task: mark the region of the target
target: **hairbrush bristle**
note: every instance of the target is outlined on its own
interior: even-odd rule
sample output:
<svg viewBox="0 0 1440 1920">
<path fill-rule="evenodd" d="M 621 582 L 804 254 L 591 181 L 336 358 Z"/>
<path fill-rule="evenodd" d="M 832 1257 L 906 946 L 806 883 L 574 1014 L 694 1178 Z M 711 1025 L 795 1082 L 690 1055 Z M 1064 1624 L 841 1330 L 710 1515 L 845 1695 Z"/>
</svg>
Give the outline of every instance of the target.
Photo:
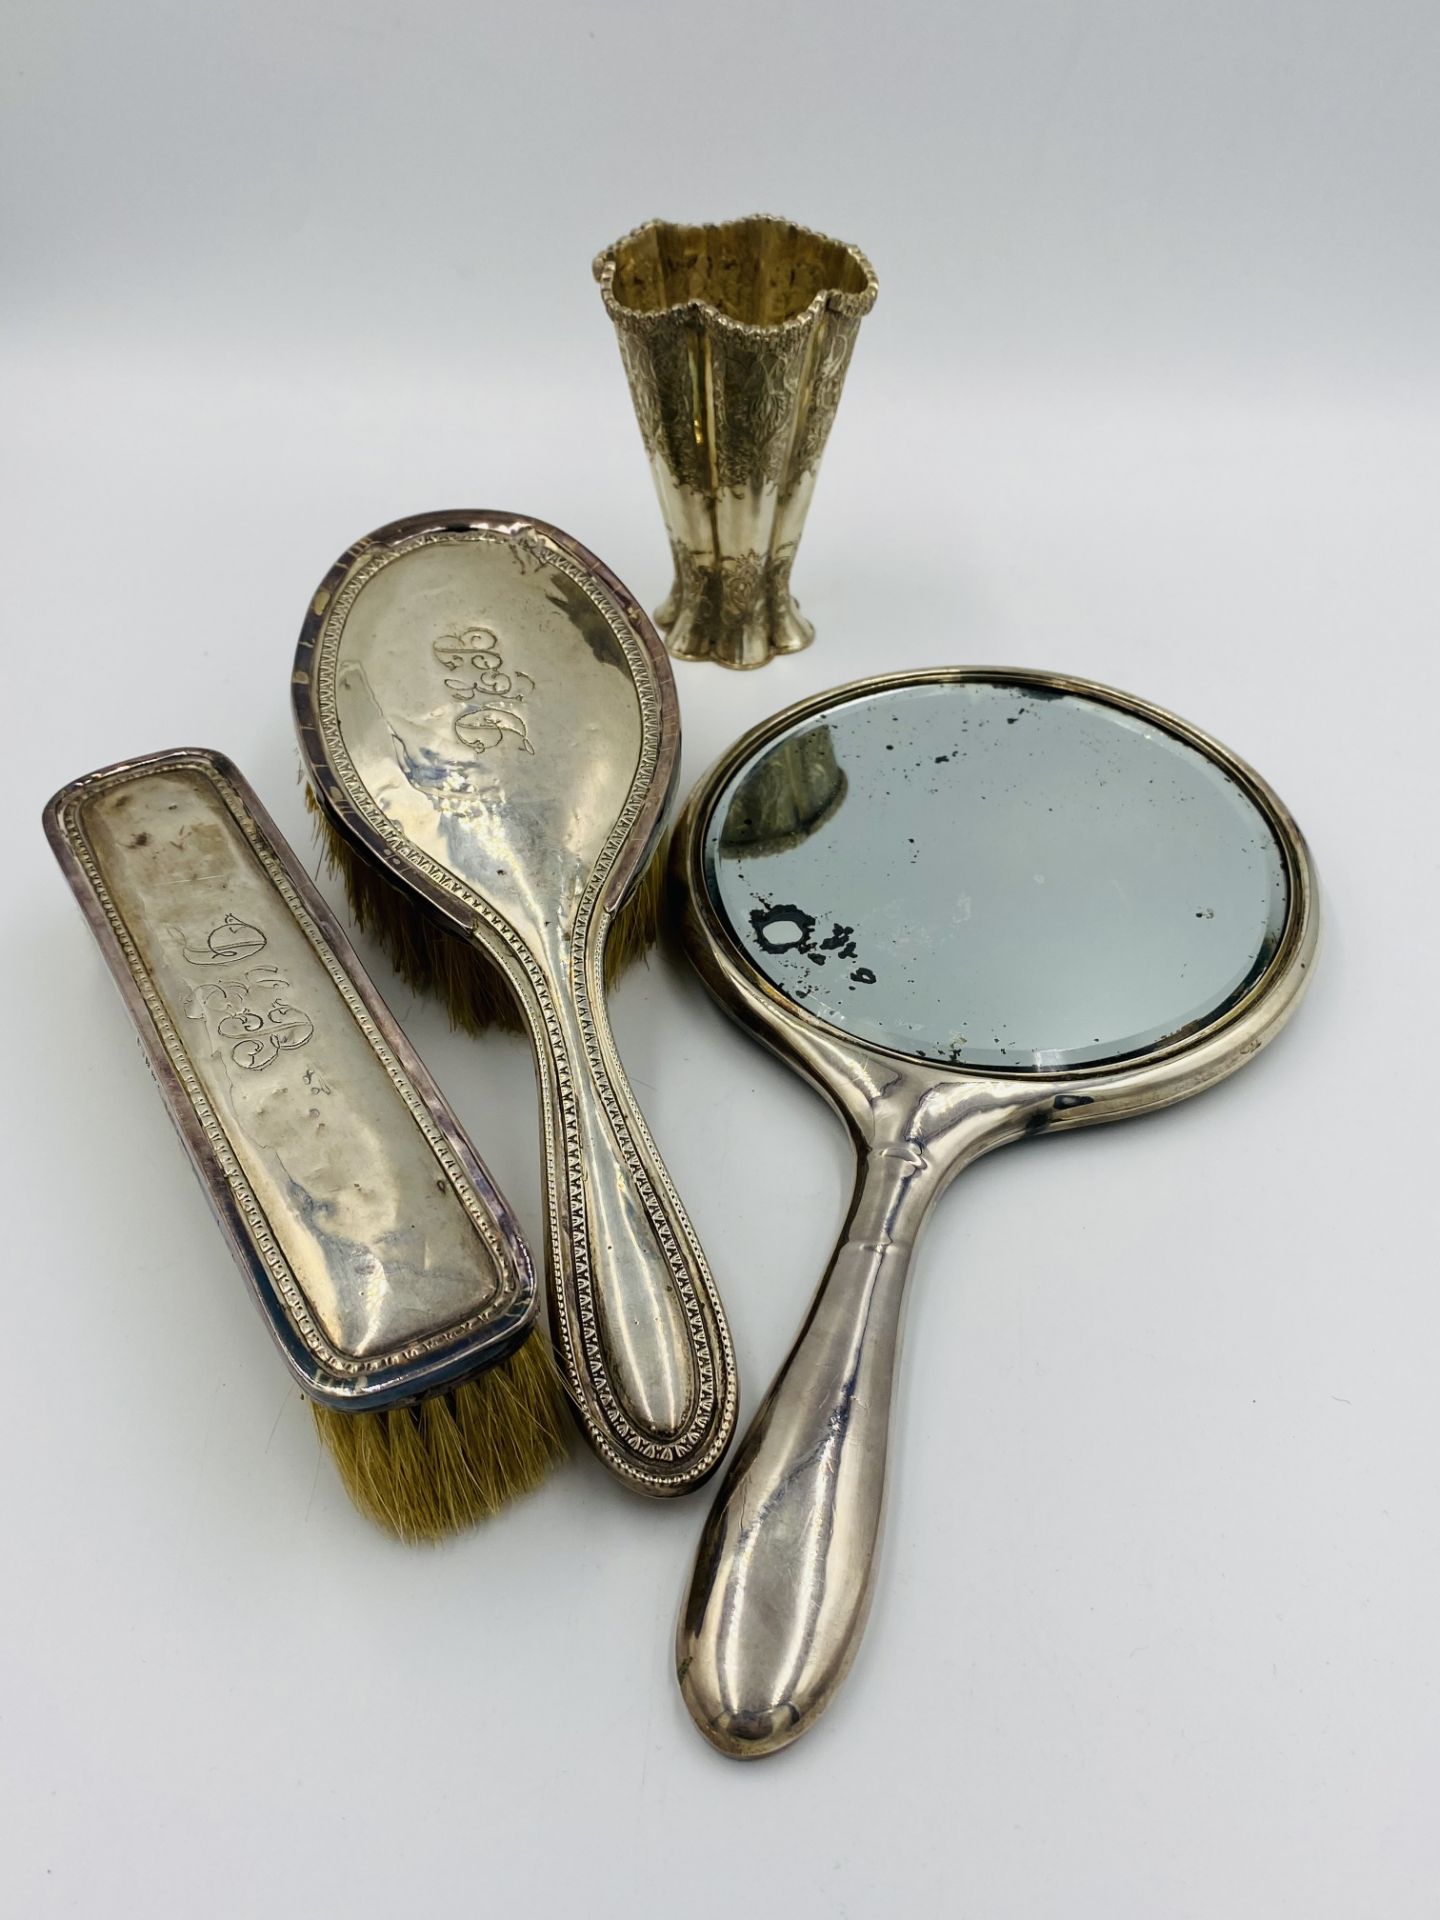
<svg viewBox="0 0 1440 1920">
<path fill-rule="evenodd" d="M 331 1453 L 355 1507 L 387 1531 L 408 1542 L 433 1541 L 490 1516 L 510 1500 L 534 1488 L 567 1453 L 570 1430 L 559 1381 L 542 1334 L 536 1334 L 509 1357 L 459 1385 L 403 1407 L 373 1412 L 342 1412 L 310 1403 L 320 1437 Z"/>
<path fill-rule="evenodd" d="M 605 955 L 606 985 L 611 986 L 635 963 L 647 960 L 649 951 L 659 937 L 666 887 L 666 874 L 669 834 L 667 830 L 659 839 L 630 894 L 616 915 L 609 935 Z"/>
<path fill-rule="evenodd" d="M 435 995 L 446 1005 L 453 1025 L 472 1034 L 496 1025 L 516 1032 L 524 1027 L 521 1011 L 503 974 L 480 947 L 438 924 L 382 869 L 370 863 L 339 833 L 307 780 L 305 787 L 306 806 L 316 820 L 328 868 L 341 879 L 352 917 L 359 928 L 378 942 L 405 983 L 417 992 Z M 658 936 L 664 892 L 665 840 L 659 841 L 633 890 L 616 916 L 606 945 L 605 968 L 607 986 L 646 955 Z"/>
</svg>

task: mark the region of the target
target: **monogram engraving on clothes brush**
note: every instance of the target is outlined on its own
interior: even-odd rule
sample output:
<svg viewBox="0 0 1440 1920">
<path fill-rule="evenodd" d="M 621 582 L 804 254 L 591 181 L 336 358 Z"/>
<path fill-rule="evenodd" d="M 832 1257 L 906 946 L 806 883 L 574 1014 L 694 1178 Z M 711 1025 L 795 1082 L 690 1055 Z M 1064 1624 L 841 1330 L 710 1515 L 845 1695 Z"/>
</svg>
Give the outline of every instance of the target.
<svg viewBox="0 0 1440 1920">
<path fill-rule="evenodd" d="M 282 1052 L 295 1050 L 309 1043 L 315 1030 L 308 1015 L 279 997 L 291 983 L 278 967 L 269 964 L 248 968 L 242 973 L 196 984 L 185 1010 L 188 1018 L 203 1020 L 217 1014 L 215 1033 L 230 1044 L 230 1060 L 244 1071 L 258 1071 L 270 1065 Z M 213 964 L 215 960 L 260 950 L 267 943 L 265 934 L 229 915 L 200 943 L 190 943 L 177 933 L 186 960 L 193 965 Z M 222 955 L 219 949 L 227 942 L 242 950 L 241 954 Z"/>
<path fill-rule="evenodd" d="M 192 965 L 217 965 L 246 958 L 264 948 L 267 938 L 262 932 L 228 913 L 221 923 L 211 930 L 203 943 L 184 943 L 183 950 L 185 959 Z"/>
<path fill-rule="evenodd" d="M 498 636 L 488 628 L 472 626 L 442 636 L 433 645 L 434 656 L 447 673 L 445 687 L 462 708 L 452 723 L 456 738 L 479 754 L 501 746 L 508 736 L 521 753 L 534 754 L 525 717 L 518 711 L 527 693 L 534 691 L 535 681 L 521 670 L 505 666 Z"/>
<path fill-rule="evenodd" d="M 237 1043 L 230 1051 L 235 1064 L 246 1070 L 257 1071 L 271 1064 L 282 1051 L 295 1050 L 307 1044 L 314 1035 L 313 1023 L 303 1012 L 278 1000 L 269 1007 L 264 1017 L 249 1009 L 220 1021 L 218 1031 L 227 1038 L 235 1039 Z"/>
</svg>

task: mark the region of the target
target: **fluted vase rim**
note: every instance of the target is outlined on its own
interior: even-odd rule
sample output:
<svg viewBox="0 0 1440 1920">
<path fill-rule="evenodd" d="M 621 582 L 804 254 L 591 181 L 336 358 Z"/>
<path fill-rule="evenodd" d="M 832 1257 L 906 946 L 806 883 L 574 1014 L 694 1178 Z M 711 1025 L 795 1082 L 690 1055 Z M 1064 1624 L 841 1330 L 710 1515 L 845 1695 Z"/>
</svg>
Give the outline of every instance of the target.
<svg viewBox="0 0 1440 1920">
<path fill-rule="evenodd" d="M 825 309 L 859 320 L 870 312 L 878 295 L 878 276 L 861 248 L 778 215 L 758 213 L 721 221 L 689 222 L 652 218 L 626 233 L 597 254 L 591 266 L 607 312 L 615 325 L 641 329 L 674 322 L 678 315 L 701 317 L 719 330 L 743 336 L 769 337 L 806 328 Z M 758 322 L 738 319 L 702 296 L 694 296 L 657 308 L 643 310 L 618 299 L 613 286 L 622 251 L 649 235 L 678 231 L 722 233 L 758 223 L 779 229 L 840 250 L 856 265 L 866 282 L 861 290 L 852 292 L 839 287 L 822 287 L 800 312 L 777 322 Z"/>
</svg>

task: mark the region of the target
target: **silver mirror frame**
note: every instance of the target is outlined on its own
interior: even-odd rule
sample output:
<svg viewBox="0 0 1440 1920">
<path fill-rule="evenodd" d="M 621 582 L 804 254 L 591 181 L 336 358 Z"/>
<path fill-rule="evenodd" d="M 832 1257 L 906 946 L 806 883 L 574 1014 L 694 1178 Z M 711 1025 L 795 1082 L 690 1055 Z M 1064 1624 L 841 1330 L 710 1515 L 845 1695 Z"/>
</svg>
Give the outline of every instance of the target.
<svg viewBox="0 0 1440 1920">
<path fill-rule="evenodd" d="M 752 727 L 698 782 L 677 825 L 670 870 L 675 914 L 689 958 L 722 1007 L 815 1085 L 838 1110 L 858 1155 L 857 1183 L 844 1230 L 800 1333 L 728 1470 L 702 1534 L 677 1633 L 677 1676 L 691 1715 L 713 1746 L 734 1757 L 759 1757 L 789 1744 L 813 1724 L 845 1677 L 866 1624 L 883 1515 L 888 1437 L 911 1252 L 932 1206 L 957 1173 L 987 1151 L 1023 1136 L 1125 1118 L 1173 1104 L 1223 1079 L 1255 1055 L 1284 1026 L 1307 986 L 1320 932 L 1316 875 L 1302 834 L 1278 796 L 1247 764 L 1206 734 L 1153 703 L 1076 676 L 1000 667 L 942 667 L 868 677 L 817 694 Z M 775 737 L 848 701 L 900 686 L 994 680 L 1097 700 L 1160 727 L 1217 763 L 1262 812 L 1282 853 L 1289 896 L 1285 928 L 1267 968 L 1232 1006 L 1151 1052 L 1121 1060 L 1041 1073 L 940 1066 L 843 1033 L 806 1013 L 754 970 L 708 894 L 703 845 L 715 803 L 736 773 Z"/>
</svg>

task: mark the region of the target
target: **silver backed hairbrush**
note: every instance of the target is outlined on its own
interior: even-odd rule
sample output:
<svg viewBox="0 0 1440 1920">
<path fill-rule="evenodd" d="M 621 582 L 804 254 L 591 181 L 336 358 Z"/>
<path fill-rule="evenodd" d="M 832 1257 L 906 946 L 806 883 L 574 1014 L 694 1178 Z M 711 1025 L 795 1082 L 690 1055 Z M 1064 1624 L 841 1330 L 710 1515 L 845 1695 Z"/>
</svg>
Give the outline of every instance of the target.
<svg viewBox="0 0 1440 1920">
<path fill-rule="evenodd" d="M 729 1332 L 704 1256 L 631 1092 L 611 1032 L 604 992 L 615 944 L 625 940 L 656 859 L 679 754 L 678 708 L 668 659 L 649 621 L 614 575 L 566 534 L 522 515 L 459 512 L 413 518 L 379 529 L 342 555 L 315 596 L 298 645 L 293 691 L 302 757 L 356 910 L 414 984 L 441 989 L 461 1024 L 509 1006 L 533 1041 L 540 1092 L 551 1321 L 558 1355 L 584 1436 L 608 1468 L 637 1491 L 666 1496 L 697 1486 L 719 1463 L 734 1429 L 737 1389 Z"/>
<path fill-rule="evenodd" d="M 348 942 L 237 768 L 214 752 L 183 748 L 112 765 L 67 784 L 45 808 L 45 831 L 122 993 L 159 1090 L 255 1299 L 357 1506 L 402 1538 L 433 1538 L 481 1517 L 534 1484 L 564 1452 L 567 1427 L 544 1334 L 531 1338 L 538 1304 L 530 1259 L 516 1222 L 452 1113 L 365 976 Z"/>
</svg>

